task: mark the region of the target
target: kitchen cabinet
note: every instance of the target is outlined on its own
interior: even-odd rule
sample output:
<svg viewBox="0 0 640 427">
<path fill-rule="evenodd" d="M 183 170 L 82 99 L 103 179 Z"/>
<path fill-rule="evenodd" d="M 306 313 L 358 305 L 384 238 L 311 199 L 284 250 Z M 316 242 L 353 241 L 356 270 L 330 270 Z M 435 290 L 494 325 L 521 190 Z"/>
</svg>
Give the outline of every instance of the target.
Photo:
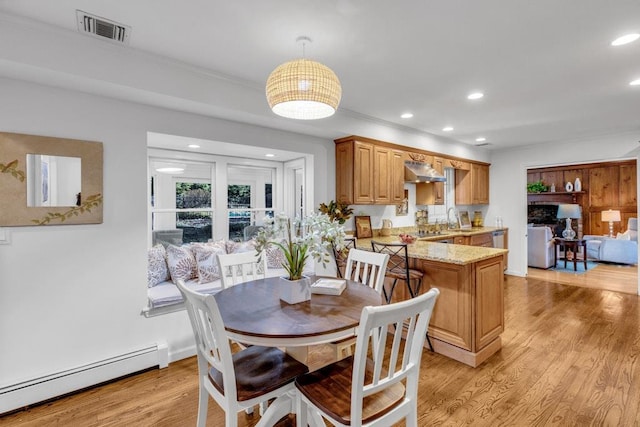
<svg viewBox="0 0 640 427">
<path fill-rule="evenodd" d="M 479 365 L 501 348 L 500 336 L 504 329 L 503 259 L 502 255 L 465 265 L 460 265 L 428 260 L 415 260 L 414 268 L 421 270 L 424 274 L 421 292 L 426 292 L 432 287 L 438 287 L 440 293 L 430 321 L 429 332 L 435 351 L 474 367 Z"/>
<path fill-rule="evenodd" d="M 456 169 L 455 174 L 455 200 L 457 205 L 477 205 L 489 203 L 489 165 L 474 163 L 470 163 L 470 170 Z"/>
<path fill-rule="evenodd" d="M 391 202 L 394 204 L 401 204 L 404 198 L 404 169 L 405 153 L 402 151 L 393 149 L 391 157 L 391 180 L 390 184 L 391 188 Z"/>
<path fill-rule="evenodd" d="M 404 163 L 407 159 L 431 164 L 439 173 L 444 174 L 445 168 L 454 168 L 456 172 L 456 205 L 489 204 L 489 165 L 443 156 L 437 153 L 412 149 L 399 145 L 357 136 L 351 136 L 335 140 L 336 148 L 336 198 L 340 203 L 368 205 L 372 204 L 385 205 L 396 205 L 402 203 L 404 196 Z M 445 183 L 437 182 L 434 183 L 416 183 L 416 205 L 444 205 Z"/>
<path fill-rule="evenodd" d="M 416 205 L 444 205 L 444 182 L 434 182 L 432 183 L 420 183 L 416 184 Z M 444 176 L 444 167 L 445 159 L 438 156 L 433 156 L 432 167 Z"/>
<path fill-rule="evenodd" d="M 401 203 L 404 196 L 404 151 L 394 149 L 382 144 L 378 145 L 375 141 L 350 137 L 336 140 L 336 197 L 339 202 L 350 204 L 374 204 L 387 205 Z"/>
<path fill-rule="evenodd" d="M 475 234 L 468 237 L 468 245 L 474 246 L 489 247 L 493 247 L 493 237 L 492 233 L 485 233 L 483 234 Z"/>
</svg>

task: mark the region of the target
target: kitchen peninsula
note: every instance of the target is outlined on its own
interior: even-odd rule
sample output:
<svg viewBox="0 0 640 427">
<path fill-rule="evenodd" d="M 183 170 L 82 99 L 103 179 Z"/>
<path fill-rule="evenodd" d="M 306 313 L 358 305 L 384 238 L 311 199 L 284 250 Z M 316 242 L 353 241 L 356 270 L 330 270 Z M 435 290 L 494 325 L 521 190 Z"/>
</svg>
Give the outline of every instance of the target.
<svg viewBox="0 0 640 427">
<path fill-rule="evenodd" d="M 503 291 L 504 267 L 508 250 L 464 244 L 436 243 L 446 237 L 470 239 L 474 235 L 481 235 L 496 229 L 484 228 L 480 230 L 450 231 L 445 234 L 422 238 L 407 246 L 411 267 L 424 273 L 420 294 L 435 286 L 441 291 L 432 316 L 428 333 L 435 351 L 473 367 L 478 366 L 501 348 L 501 334 L 504 329 L 504 296 Z M 394 290 L 392 301 L 401 301 L 410 297 L 404 283 L 399 283 Z M 397 234 L 388 237 L 378 236 L 372 239 L 386 243 L 399 243 Z M 371 250 L 371 239 L 357 239 L 357 245 L 360 249 Z M 390 289 L 391 283 L 385 283 L 385 288 Z"/>
</svg>

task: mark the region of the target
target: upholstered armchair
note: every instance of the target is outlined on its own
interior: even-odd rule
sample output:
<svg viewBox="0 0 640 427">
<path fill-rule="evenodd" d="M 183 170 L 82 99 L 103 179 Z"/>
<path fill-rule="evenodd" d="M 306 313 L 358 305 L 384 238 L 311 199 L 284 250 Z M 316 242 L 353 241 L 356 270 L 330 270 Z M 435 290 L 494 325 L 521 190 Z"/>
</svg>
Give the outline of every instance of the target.
<svg viewBox="0 0 640 427">
<path fill-rule="evenodd" d="M 637 264 L 638 260 L 638 243 L 637 218 L 629 218 L 626 233 L 619 233 L 617 237 L 600 236 L 592 235 L 585 235 L 584 238 L 587 242 L 587 252 L 588 258 L 601 261 L 625 264 Z"/>
<path fill-rule="evenodd" d="M 528 266 L 546 269 L 554 265 L 554 252 L 555 248 L 553 240 L 553 233 L 550 227 L 546 226 L 540 227 L 533 227 L 529 226 L 527 230 L 528 235 L 527 239 L 528 247 Z"/>
</svg>

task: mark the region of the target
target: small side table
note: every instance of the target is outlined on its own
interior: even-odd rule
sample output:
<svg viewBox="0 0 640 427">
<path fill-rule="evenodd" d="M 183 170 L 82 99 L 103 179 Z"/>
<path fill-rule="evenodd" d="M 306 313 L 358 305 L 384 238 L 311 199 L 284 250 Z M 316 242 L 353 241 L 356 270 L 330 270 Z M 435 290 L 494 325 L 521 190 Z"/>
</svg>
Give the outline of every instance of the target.
<svg viewBox="0 0 640 427">
<path fill-rule="evenodd" d="M 554 266 L 558 265 L 557 264 L 557 256 L 560 246 L 563 246 L 565 251 L 564 262 L 565 269 L 567 265 L 567 251 L 570 250 L 573 256 L 574 271 L 577 271 L 577 253 L 579 252 L 579 248 L 582 247 L 583 249 L 583 259 L 585 272 L 587 268 L 586 245 L 586 240 L 582 239 L 567 239 L 556 237 L 554 240 Z"/>
</svg>

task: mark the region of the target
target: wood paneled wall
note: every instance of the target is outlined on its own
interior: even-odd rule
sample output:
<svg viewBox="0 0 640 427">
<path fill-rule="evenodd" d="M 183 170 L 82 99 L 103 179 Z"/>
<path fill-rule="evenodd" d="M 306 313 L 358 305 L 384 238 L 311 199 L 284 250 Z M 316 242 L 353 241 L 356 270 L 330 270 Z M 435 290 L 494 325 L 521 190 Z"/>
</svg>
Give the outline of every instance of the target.
<svg viewBox="0 0 640 427">
<path fill-rule="evenodd" d="M 555 184 L 556 193 L 542 193 L 529 196 L 529 203 L 577 203 L 581 205 L 583 213 L 582 224 L 582 234 L 608 234 L 608 223 L 601 222 L 601 212 L 608 209 L 621 210 L 621 222 L 614 224 L 614 233 L 625 231 L 628 218 L 637 216 L 637 167 L 635 159 L 622 161 L 595 163 L 532 169 L 528 171 L 528 184 L 542 180 L 545 185 Z M 579 177 L 582 184 L 582 192 L 565 192 L 565 185 L 568 181 L 573 183 Z"/>
</svg>

